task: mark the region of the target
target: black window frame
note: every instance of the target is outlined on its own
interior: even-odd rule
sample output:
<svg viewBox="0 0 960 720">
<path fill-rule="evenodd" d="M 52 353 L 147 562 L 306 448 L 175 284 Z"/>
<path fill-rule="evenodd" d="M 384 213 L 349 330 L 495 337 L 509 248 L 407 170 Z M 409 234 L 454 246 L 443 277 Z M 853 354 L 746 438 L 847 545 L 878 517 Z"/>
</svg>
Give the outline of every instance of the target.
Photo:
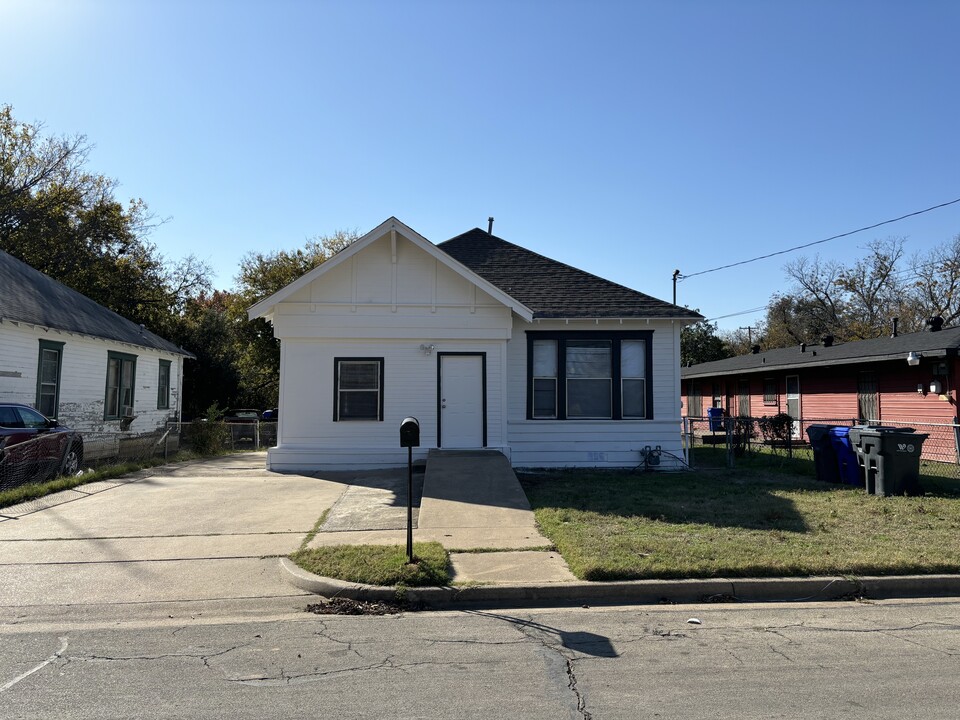
<svg viewBox="0 0 960 720">
<path fill-rule="evenodd" d="M 382 422 L 384 418 L 384 401 L 385 363 L 383 357 L 334 357 L 333 405 L 333 422 Z M 376 417 L 340 417 L 340 367 L 342 362 L 359 362 L 378 363 L 379 371 L 378 377 L 379 386 L 377 390 L 378 394 L 378 411 Z"/>
<path fill-rule="evenodd" d="M 631 421 L 648 421 L 654 419 L 653 404 L 653 330 L 603 331 L 548 331 L 527 331 L 527 366 L 526 370 L 527 392 L 526 413 L 527 419 L 544 422 L 555 421 L 608 422 Z M 611 341 L 611 418 L 567 418 L 566 375 L 566 343 L 570 340 Z M 557 399 L 556 418 L 534 417 L 533 364 L 533 345 L 535 340 L 555 340 L 557 348 Z M 641 417 L 622 417 L 621 344 L 623 340 L 644 340 L 644 397 L 645 415 Z"/>
<path fill-rule="evenodd" d="M 104 420 L 118 420 L 126 417 L 123 413 L 124 404 L 122 400 L 124 361 L 131 361 L 130 394 L 130 403 L 131 413 L 135 406 L 136 384 L 136 367 L 138 356 L 132 354 L 113 351 L 108 351 L 108 360 L 105 381 L 104 406 Z M 110 412 L 109 402 L 109 395 L 110 387 L 109 383 L 110 371 L 110 364 L 114 361 L 118 362 L 117 408 L 115 414 Z"/>
<path fill-rule="evenodd" d="M 62 371 L 64 342 L 61 342 L 39 339 L 38 365 L 35 406 L 42 414 L 54 420 L 58 417 Z M 57 352 L 57 358 L 56 379 L 53 396 L 53 413 L 47 413 L 44 408 L 42 400 L 43 396 L 43 372 L 44 352 Z"/>
<path fill-rule="evenodd" d="M 158 393 L 157 402 L 157 409 L 160 410 L 170 409 L 171 366 L 172 368 L 172 361 L 163 359 L 160 359 L 158 369 L 158 382 L 157 389 Z M 164 370 L 166 371 L 166 385 L 163 384 Z"/>
</svg>

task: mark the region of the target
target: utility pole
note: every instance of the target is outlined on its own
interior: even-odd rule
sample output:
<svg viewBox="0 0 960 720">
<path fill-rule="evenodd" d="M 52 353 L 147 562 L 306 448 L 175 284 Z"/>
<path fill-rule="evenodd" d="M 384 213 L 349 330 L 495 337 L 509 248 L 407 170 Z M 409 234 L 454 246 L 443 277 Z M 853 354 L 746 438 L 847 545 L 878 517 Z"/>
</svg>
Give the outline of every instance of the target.
<svg viewBox="0 0 960 720">
<path fill-rule="evenodd" d="M 677 281 L 680 274 L 680 270 L 676 268 L 672 275 L 673 283 L 673 304 L 676 305 L 677 301 Z"/>
<path fill-rule="evenodd" d="M 748 331 L 748 342 L 752 347 L 752 326 L 749 326 L 745 327 L 741 327 L 737 328 L 740 330 L 744 330 L 744 329 Z"/>
</svg>

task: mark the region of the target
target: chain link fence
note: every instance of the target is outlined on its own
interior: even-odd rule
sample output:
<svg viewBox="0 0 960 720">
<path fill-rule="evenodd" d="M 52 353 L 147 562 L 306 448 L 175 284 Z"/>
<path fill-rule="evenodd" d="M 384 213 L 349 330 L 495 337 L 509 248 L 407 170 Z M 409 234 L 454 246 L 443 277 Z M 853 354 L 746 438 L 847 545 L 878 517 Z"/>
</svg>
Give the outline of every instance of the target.
<svg viewBox="0 0 960 720">
<path fill-rule="evenodd" d="M 812 425 L 826 425 L 849 427 L 864 424 L 849 418 L 812 418 L 790 419 L 779 428 L 772 417 L 728 417 L 720 418 L 686 417 L 683 423 L 683 448 L 690 467 L 702 469 L 736 467 L 739 458 L 768 456 L 772 459 L 787 457 L 813 460 L 813 455 L 806 430 Z M 908 429 L 928 436 L 923 444 L 920 465 L 921 474 L 960 480 L 960 425 L 952 423 L 931 423 L 905 418 L 896 420 L 871 421 L 867 424 Z"/>
<path fill-rule="evenodd" d="M 47 481 L 63 475 L 72 475 L 107 465 L 151 459 L 173 459 L 181 449 L 209 455 L 225 451 L 258 450 L 276 445 L 278 423 L 265 421 L 236 423 L 198 421 L 193 423 L 168 423 L 164 428 L 146 433 L 91 431 L 47 432 L 26 439 L 18 436 L 0 437 L 0 490 Z"/>
</svg>

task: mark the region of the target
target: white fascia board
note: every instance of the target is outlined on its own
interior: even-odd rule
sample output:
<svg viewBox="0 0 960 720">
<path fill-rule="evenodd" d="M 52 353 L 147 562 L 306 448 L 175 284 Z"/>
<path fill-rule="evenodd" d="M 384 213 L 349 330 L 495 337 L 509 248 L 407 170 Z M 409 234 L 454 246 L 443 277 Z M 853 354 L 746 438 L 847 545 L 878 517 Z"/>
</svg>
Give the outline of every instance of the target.
<svg viewBox="0 0 960 720">
<path fill-rule="evenodd" d="M 455 260 L 411 228 L 394 217 L 390 217 L 374 229 L 331 258 L 272 295 L 248 309 L 248 316 L 250 320 L 271 315 L 275 306 L 330 270 L 349 259 L 389 231 L 395 230 L 457 274 L 480 288 L 529 322 L 533 319 L 533 312 L 524 305 Z"/>
</svg>

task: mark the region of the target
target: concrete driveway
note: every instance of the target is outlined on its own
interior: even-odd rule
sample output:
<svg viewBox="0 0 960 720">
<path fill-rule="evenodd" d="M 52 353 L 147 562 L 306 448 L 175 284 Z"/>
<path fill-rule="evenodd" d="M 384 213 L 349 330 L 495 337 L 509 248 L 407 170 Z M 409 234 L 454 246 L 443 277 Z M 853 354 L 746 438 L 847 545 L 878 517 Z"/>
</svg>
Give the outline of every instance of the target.
<svg viewBox="0 0 960 720">
<path fill-rule="evenodd" d="M 304 475 L 270 473 L 265 470 L 265 453 L 251 453 L 151 469 L 114 481 L 92 484 L 28 504 L 0 510 L 0 607 L 202 600 L 284 596 L 300 594 L 278 574 L 276 557 L 294 551 L 322 513 L 342 495 L 347 485 Z"/>
</svg>

